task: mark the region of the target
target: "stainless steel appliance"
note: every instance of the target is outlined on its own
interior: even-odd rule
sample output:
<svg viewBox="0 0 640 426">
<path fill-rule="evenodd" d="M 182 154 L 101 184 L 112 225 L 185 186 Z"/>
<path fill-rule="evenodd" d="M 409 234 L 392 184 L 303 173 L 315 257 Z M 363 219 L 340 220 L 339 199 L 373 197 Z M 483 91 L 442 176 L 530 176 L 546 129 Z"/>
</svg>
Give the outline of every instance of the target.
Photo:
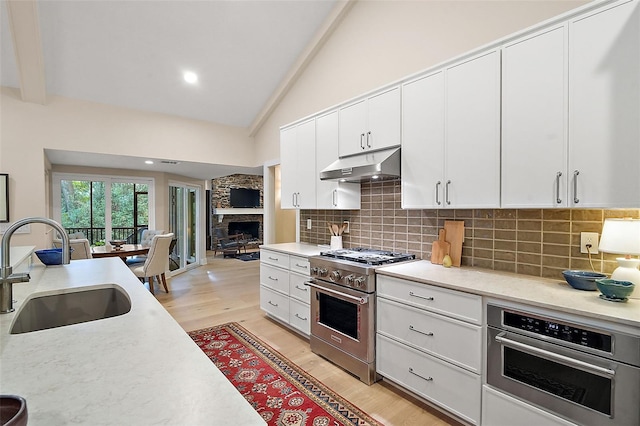
<svg viewBox="0 0 640 426">
<path fill-rule="evenodd" d="M 382 265 L 415 259 L 415 255 L 361 248 L 326 251 L 317 256 L 310 257 L 311 280 L 307 283 L 311 288 L 311 329 L 310 344 L 312 351 L 335 363 L 355 375 L 362 381 L 368 384 L 374 383 L 377 379 L 375 371 L 375 293 L 376 287 L 375 268 Z"/>
<path fill-rule="evenodd" d="M 488 304 L 487 309 L 487 384 L 497 389 L 555 414 L 568 420 L 585 426 L 626 425 L 640 425 L 640 337 L 608 328 L 585 324 L 569 316 L 561 318 Z"/>
</svg>

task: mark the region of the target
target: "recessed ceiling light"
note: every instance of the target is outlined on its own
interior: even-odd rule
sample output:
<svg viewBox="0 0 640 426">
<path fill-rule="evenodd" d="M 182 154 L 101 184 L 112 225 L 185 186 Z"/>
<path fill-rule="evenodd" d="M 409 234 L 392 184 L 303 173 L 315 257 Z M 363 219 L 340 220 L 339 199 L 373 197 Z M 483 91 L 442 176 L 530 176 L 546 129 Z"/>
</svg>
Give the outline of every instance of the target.
<svg viewBox="0 0 640 426">
<path fill-rule="evenodd" d="M 380 177 L 378 175 L 374 175 L 373 174 L 372 179 L 377 179 Z"/>
<path fill-rule="evenodd" d="M 155 163 L 151 160 L 147 160 L 146 159 L 145 164 L 153 164 Z"/>
<path fill-rule="evenodd" d="M 198 79 L 198 75 L 193 72 L 189 71 L 185 71 L 183 75 L 184 80 L 188 83 L 190 84 L 194 84 L 197 83 Z"/>
</svg>

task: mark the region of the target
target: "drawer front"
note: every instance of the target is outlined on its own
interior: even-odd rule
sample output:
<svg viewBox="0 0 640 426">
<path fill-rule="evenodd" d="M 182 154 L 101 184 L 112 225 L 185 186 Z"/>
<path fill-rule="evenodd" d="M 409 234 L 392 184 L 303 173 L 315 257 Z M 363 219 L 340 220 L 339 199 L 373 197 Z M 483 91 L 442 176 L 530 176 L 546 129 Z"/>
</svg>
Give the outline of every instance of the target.
<svg viewBox="0 0 640 426">
<path fill-rule="evenodd" d="M 260 306 L 262 310 L 286 323 L 289 323 L 289 298 L 268 288 L 261 285 L 260 288 Z"/>
<path fill-rule="evenodd" d="M 300 273 L 305 275 L 310 276 L 310 266 L 309 261 L 307 258 L 296 256 L 289 256 L 289 270 Z"/>
<path fill-rule="evenodd" d="M 279 291 L 287 295 L 289 291 L 289 271 L 267 265 L 261 263 L 260 268 L 260 283 L 265 286 Z"/>
<path fill-rule="evenodd" d="M 480 296 L 439 287 L 386 276 L 378 275 L 377 280 L 377 294 L 382 297 L 441 314 L 472 323 L 482 325 L 482 300 Z"/>
<path fill-rule="evenodd" d="M 289 255 L 269 250 L 261 249 L 260 258 L 261 263 L 264 263 L 283 268 L 289 269 Z"/>
<path fill-rule="evenodd" d="M 402 342 L 474 372 L 480 375 L 482 367 L 482 327 L 471 324 L 384 299 L 377 298 L 377 331 Z"/>
<path fill-rule="evenodd" d="M 481 376 L 462 369 L 418 351 L 377 333 L 377 371 L 383 376 L 390 379 L 409 390 L 438 405 L 473 424 L 479 424 L 481 404 Z"/>
<path fill-rule="evenodd" d="M 310 304 L 311 296 L 311 290 L 309 286 L 304 283 L 309 280 L 308 276 L 290 272 L 289 277 L 289 295 L 307 304 Z"/>
<path fill-rule="evenodd" d="M 309 337 L 310 334 L 310 307 L 308 304 L 302 303 L 294 299 L 290 299 L 289 312 L 289 324 L 302 332 Z"/>
</svg>

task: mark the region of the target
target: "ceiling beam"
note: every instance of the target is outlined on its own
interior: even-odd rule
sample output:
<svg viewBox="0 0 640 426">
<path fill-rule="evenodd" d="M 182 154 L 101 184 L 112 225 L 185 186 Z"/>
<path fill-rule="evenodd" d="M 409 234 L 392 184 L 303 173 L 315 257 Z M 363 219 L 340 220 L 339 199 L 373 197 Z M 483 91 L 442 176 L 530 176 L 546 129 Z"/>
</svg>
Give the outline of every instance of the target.
<svg viewBox="0 0 640 426">
<path fill-rule="evenodd" d="M 6 0 L 9 25 L 12 36 L 14 50 L 19 77 L 22 100 L 28 102 L 46 104 L 46 90 L 44 61 L 36 0 Z"/>
<path fill-rule="evenodd" d="M 311 41 L 298 58 L 278 87 L 267 101 L 252 123 L 249 128 L 249 135 L 254 136 L 288 92 L 305 69 L 322 47 L 342 20 L 353 6 L 357 0 L 338 0 L 336 4 L 323 24 L 316 33 Z"/>
</svg>

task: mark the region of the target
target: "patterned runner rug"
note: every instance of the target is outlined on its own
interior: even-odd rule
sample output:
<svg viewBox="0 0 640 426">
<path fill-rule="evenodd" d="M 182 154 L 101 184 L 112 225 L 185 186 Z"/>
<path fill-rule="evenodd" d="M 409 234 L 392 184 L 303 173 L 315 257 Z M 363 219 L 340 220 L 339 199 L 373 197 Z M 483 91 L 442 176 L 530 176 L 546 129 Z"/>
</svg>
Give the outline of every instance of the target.
<svg viewBox="0 0 640 426">
<path fill-rule="evenodd" d="M 289 426 L 380 425 L 378 422 L 344 399 L 275 350 L 260 340 L 238 324 L 234 322 L 209 328 L 188 332 L 190 336 L 240 392 L 269 425 Z"/>
</svg>

